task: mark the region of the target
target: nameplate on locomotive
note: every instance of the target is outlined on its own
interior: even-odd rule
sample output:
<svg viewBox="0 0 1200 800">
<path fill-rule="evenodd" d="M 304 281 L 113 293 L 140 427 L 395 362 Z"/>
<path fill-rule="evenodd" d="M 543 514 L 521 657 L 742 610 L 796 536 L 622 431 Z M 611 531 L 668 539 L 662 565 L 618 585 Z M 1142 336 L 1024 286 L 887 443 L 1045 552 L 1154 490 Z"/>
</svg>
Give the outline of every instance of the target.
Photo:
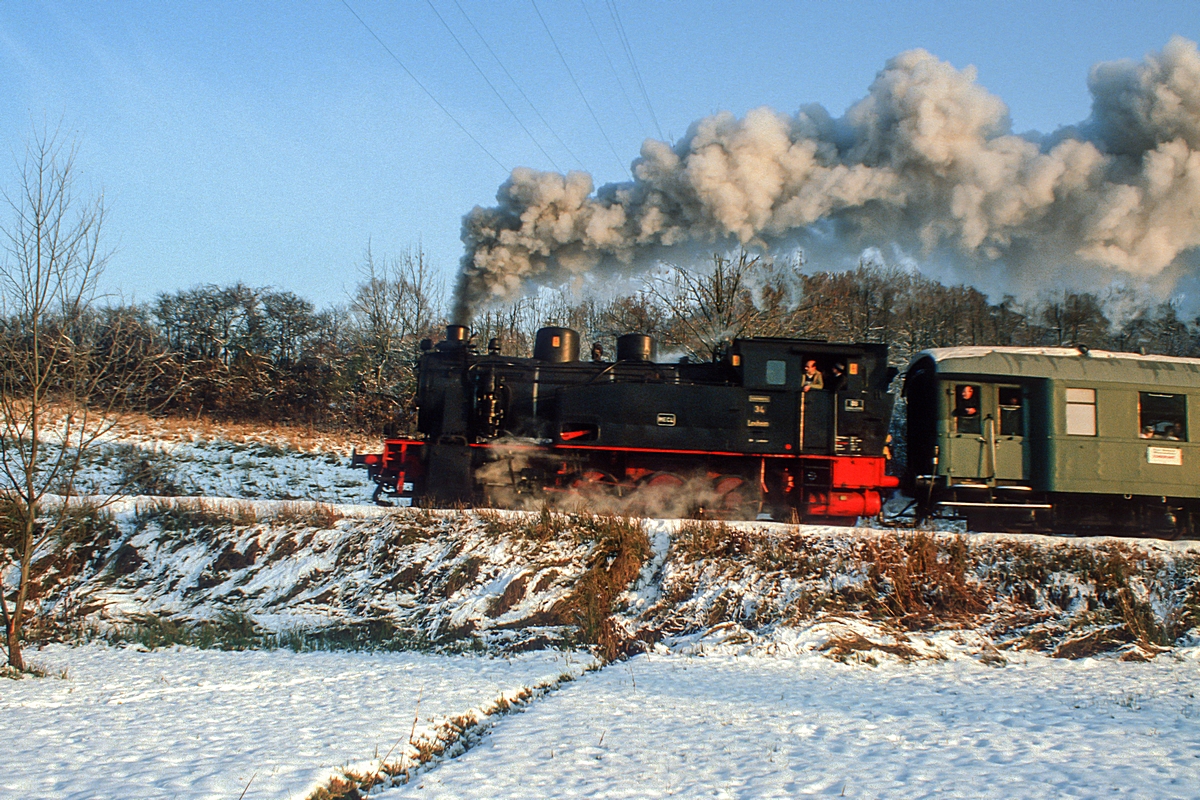
<svg viewBox="0 0 1200 800">
<path fill-rule="evenodd" d="M 657 426 L 676 426 L 676 415 L 672 413 L 659 413 L 657 416 Z"/>
<path fill-rule="evenodd" d="M 864 402 L 862 399 L 852 398 L 847 398 L 844 403 L 844 410 L 849 411 L 864 411 Z"/>
<path fill-rule="evenodd" d="M 1151 464 L 1168 465 L 1182 465 L 1182 449 L 1174 447 L 1147 446 L 1147 462 Z"/>
</svg>

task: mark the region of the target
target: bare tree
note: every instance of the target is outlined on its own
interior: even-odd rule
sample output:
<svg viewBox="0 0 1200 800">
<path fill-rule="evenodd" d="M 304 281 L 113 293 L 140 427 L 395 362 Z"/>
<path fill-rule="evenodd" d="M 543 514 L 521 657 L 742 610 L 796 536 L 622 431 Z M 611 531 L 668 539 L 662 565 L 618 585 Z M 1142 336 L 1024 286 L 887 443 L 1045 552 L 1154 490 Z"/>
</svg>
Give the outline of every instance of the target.
<svg viewBox="0 0 1200 800">
<path fill-rule="evenodd" d="M 685 347 L 693 356 L 706 360 L 714 356 L 726 341 L 739 337 L 777 333 L 778 308 L 779 288 L 763 258 L 742 251 L 735 257 L 726 257 L 714 252 L 711 270 L 691 271 L 673 265 L 664 272 L 650 278 L 646 284 L 647 293 L 671 314 L 671 326 L 675 331 L 672 343 Z M 769 298 L 771 303 L 761 303 L 762 298 Z"/>
<path fill-rule="evenodd" d="M 356 348 L 363 358 L 362 372 L 365 391 L 404 413 L 411 408 L 416 386 L 413 365 L 419 352 L 418 343 L 421 338 L 433 334 L 440 318 L 442 288 L 425 253 L 418 247 L 391 261 L 377 261 L 368 246 L 361 272 L 362 280 L 350 302 L 356 337 Z"/>
<path fill-rule="evenodd" d="M 76 193 L 75 148 L 55 131 L 36 131 L 27 145 L 13 191 L 2 194 L 10 217 L 0 223 L 4 251 L 0 269 L 0 501 L 4 506 L 0 570 L 0 611 L 6 632 L 9 666 L 24 670 L 21 639 L 35 580 L 70 532 L 71 500 L 83 455 L 111 425 L 109 412 L 146 361 L 136 354 L 142 338 L 126 335 L 122 326 L 129 315 L 99 313 L 92 308 L 97 283 L 108 254 L 100 247 L 105 210 L 102 197 L 82 198 Z"/>
</svg>

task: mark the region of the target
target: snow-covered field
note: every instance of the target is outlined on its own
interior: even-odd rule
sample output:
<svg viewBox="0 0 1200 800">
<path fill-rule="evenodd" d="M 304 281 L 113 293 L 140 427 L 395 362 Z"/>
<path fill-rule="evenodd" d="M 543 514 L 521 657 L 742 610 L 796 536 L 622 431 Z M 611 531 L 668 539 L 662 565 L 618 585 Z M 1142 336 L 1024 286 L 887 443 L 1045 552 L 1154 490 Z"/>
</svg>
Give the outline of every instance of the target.
<svg viewBox="0 0 1200 800">
<path fill-rule="evenodd" d="M 968 658 L 907 663 L 888 658 L 877 666 L 837 663 L 813 653 L 790 657 L 642 655 L 588 674 L 499 721 L 474 749 L 371 797 L 505 798 L 544 797 L 789 797 L 810 794 L 856 797 L 1196 797 L 1200 790 L 1200 648 L 1183 648 L 1149 663 L 1120 663 L 1112 657 L 1071 661 L 1030 654 L 1011 655 L 1005 667 L 990 667 Z M 0 795 L 5 797 L 144 798 L 302 798 L 345 764 L 369 773 L 398 740 L 407 740 L 416 715 L 425 727 L 523 685 L 531 685 L 582 665 L 580 658 L 545 651 L 506 659 L 411 654 L 222 652 L 175 649 L 150 653 L 92 645 L 76 648 L 53 646 L 32 655 L 39 664 L 68 677 L 4 682 L 0 689 L 5 746 L 0 756 Z"/>
<path fill-rule="evenodd" d="M 587 659 L 549 651 L 505 658 L 432 656 L 413 653 L 351 653 L 267 651 L 227 652 L 177 648 L 147 652 L 94 645 L 71 647 L 54 645 L 27 655 L 53 677 L 0 681 L 0 797 L 93 800 L 237 798 L 303 798 L 345 765 L 370 772 L 397 742 L 407 742 L 417 717 L 422 728 L 496 698 L 502 692 L 552 679 L 569 670 L 578 672 Z"/>
<path fill-rule="evenodd" d="M 1200 795 L 1200 702 L 1196 698 L 1200 652 L 1140 665 L 1088 659 L 1071 662 L 1030 654 L 997 669 L 966 660 L 905 665 L 891 660 L 876 667 L 852 666 L 817 657 L 773 658 L 638 656 L 565 687 L 524 714 L 509 718 L 475 749 L 383 797 L 494 798 L 547 797 L 792 797 L 809 794 L 854 797 L 1028 798 L 1095 797 L 1185 798 Z"/>
</svg>

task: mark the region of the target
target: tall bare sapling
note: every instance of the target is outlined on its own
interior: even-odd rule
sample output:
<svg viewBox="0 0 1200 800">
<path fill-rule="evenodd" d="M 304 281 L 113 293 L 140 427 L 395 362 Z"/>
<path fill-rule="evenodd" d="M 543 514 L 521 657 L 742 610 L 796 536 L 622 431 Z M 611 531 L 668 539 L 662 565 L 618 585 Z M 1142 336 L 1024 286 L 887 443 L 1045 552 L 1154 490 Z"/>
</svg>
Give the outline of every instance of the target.
<svg viewBox="0 0 1200 800">
<path fill-rule="evenodd" d="M 93 308 L 97 283 L 108 255 L 101 245 L 106 210 L 101 195 L 83 197 L 77 194 L 74 145 L 52 130 L 34 132 L 19 163 L 14 182 L 3 191 L 0 221 L 0 461 L 0 577 L 0 616 L 4 625 L 9 666 L 23 671 L 22 634 L 30 613 L 31 593 L 49 561 L 71 533 L 71 499 L 84 455 L 110 426 L 114 404 L 124 401 L 146 363 L 141 340 L 123 329 L 129 315 L 100 313 Z"/>
</svg>

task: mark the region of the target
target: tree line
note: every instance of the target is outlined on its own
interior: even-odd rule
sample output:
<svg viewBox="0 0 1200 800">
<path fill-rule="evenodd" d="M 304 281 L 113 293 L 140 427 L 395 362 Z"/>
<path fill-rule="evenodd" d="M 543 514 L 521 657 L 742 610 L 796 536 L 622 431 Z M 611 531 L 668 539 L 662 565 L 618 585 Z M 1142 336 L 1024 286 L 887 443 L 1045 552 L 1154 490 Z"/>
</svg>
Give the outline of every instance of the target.
<svg viewBox="0 0 1200 800">
<path fill-rule="evenodd" d="M 414 432 L 415 362 L 422 338 L 438 339 L 446 322 L 446 298 L 442 282 L 423 251 L 417 249 L 383 260 L 368 250 L 360 267 L 360 282 L 345 302 L 321 310 L 300 296 L 268 287 L 203 285 L 162 294 L 148 304 L 88 307 L 72 320 L 70 334 L 96 364 L 121 380 L 97 380 L 94 388 L 125 409 L 228 420 L 302 424 L 376 434 Z M 702 267 L 663 264 L 631 291 L 604 299 L 575 297 L 569 289 L 548 290 L 480 312 L 469 326 L 480 348 L 494 337 L 507 355 L 530 355 L 536 330 L 543 325 L 563 325 L 580 330 L 585 355 L 597 343 L 612 358 L 617 335 L 636 331 L 656 336 L 662 360 L 707 360 L 735 337 L 775 336 L 889 344 L 893 364 L 902 365 L 923 348 L 967 345 L 1075 346 L 1180 356 L 1200 356 L 1200 318 L 1181 317 L 1176 305 L 1130 294 L 1069 292 L 1022 302 L 1006 296 L 995 302 L 974 287 L 947 285 L 906 269 L 865 261 L 849 272 L 813 271 L 796 262 L 777 264 L 747 253 L 716 254 Z M 22 320 L 12 315 L 0 321 L 5 331 L 19 331 Z M 119 364 L 138 363 L 135 380 Z"/>
</svg>

